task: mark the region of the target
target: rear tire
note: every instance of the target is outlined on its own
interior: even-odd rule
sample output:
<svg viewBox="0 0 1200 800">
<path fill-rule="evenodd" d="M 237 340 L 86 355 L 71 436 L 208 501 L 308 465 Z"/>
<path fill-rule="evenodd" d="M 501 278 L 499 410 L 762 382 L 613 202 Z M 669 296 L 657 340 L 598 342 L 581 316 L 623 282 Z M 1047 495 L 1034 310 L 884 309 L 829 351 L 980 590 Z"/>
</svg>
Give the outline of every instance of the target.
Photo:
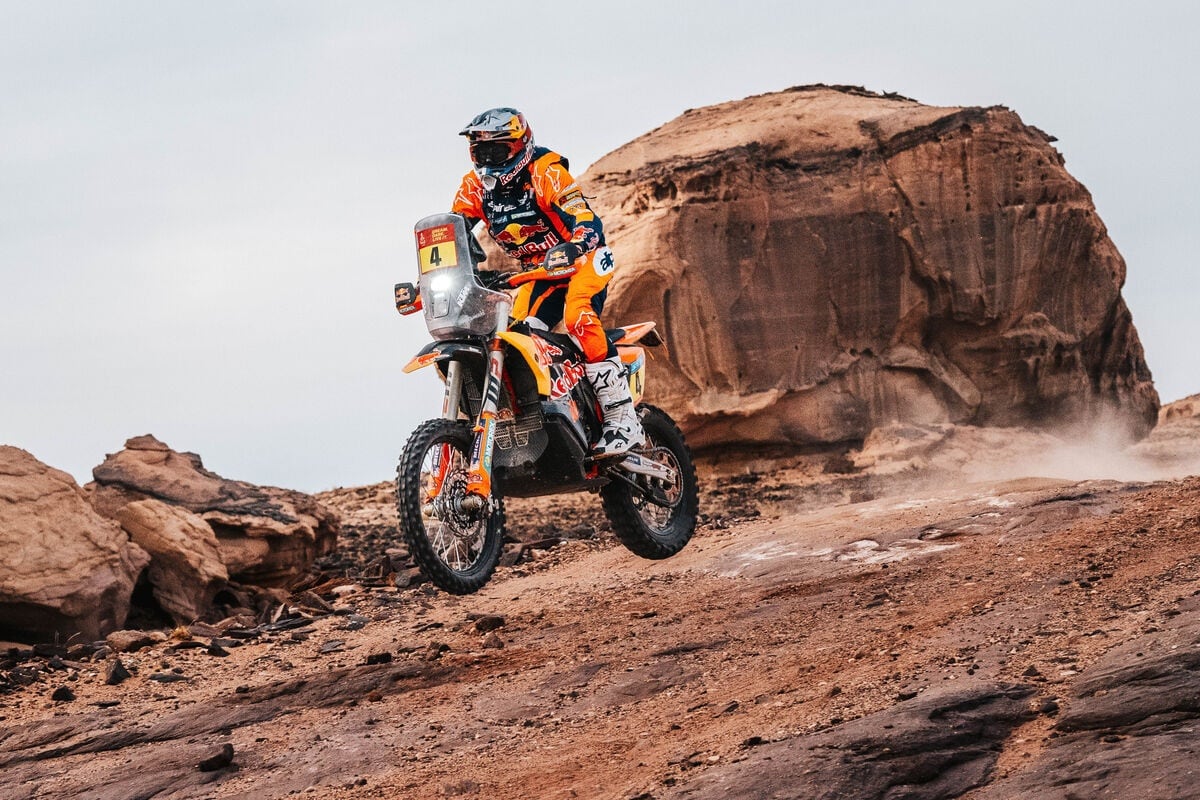
<svg viewBox="0 0 1200 800">
<path fill-rule="evenodd" d="M 422 422 L 406 442 L 397 471 L 397 505 L 401 531 L 408 545 L 410 554 L 424 575 L 442 589 L 453 594 L 469 594 L 477 591 L 487 583 L 499 562 L 503 537 L 504 513 L 502 499 L 492 496 L 483 510 L 473 513 L 464 512 L 459 504 L 464 496 L 472 441 L 471 430 L 466 422 L 438 419 Z M 433 497 L 439 460 L 444 460 L 446 469 L 440 493 Z M 424 511 L 426 505 L 433 515 L 426 517 Z"/>
<path fill-rule="evenodd" d="M 674 468 L 677 476 L 672 485 L 657 485 L 671 502 L 670 508 L 656 505 L 640 495 L 626 483 L 614 479 L 601 490 L 603 507 L 616 535 L 623 545 L 639 556 L 650 559 L 664 559 L 677 553 L 688 543 L 694 532 L 698 515 L 698 485 L 692 457 L 681 432 L 669 415 L 654 406 L 643 404 L 638 407 L 647 442 L 633 451 Z M 644 476 L 631 476 L 640 483 L 655 480 Z"/>
</svg>

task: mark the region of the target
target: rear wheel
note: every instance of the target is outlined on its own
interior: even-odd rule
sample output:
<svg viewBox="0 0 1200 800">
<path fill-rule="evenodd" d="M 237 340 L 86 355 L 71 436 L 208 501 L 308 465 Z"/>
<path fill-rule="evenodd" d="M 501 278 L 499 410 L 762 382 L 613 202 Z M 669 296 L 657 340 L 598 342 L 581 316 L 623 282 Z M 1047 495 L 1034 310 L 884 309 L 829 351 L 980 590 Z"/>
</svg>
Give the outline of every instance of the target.
<svg viewBox="0 0 1200 800">
<path fill-rule="evenodd" d="M 414 431 L 405 445 L 397 472 L 397 504 L 401 530 L 414 560 L 424 575 L 443 590 L 455 594 L 472 594 L 486 584 L 499 562 L 504 526 L 503 502 L 497 497 L 490 497 L 478 511 L 463 508 L 472 438 L 467 422 L 438 419 L 424 422 Z"/>
<path fill-rule="evenodd" d="M 669 415 L 655 407 L 644 404 L 638 408 L 647 442 L 636 449 L 637 453 L 671 469 L 674 474 L 673 480 L 668 481 L 643 475 L 628 475 L 638 488 L 622 480 L 614 480 L 601 490 L 604 510 L 619 540 L 636 555 L 651 559 L 663 559 L 676 554 L 687 544 L 694 532 L 698 514 L 698 489 L 694 465 L 683 435 Z"/>
</svg>

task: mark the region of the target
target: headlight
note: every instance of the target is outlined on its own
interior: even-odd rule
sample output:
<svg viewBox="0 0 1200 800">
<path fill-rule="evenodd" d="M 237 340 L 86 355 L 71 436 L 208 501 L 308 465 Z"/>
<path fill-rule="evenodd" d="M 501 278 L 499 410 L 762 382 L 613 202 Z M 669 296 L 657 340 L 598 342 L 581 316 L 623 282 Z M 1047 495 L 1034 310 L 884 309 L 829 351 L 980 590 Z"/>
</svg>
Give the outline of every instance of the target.
<svg viewBox="0 0 1200 800">
<path fill-rule="evenodd" d="M 432 292 L 446 292 L 452 287 L 454 280 L 453 276 L 448 274 L 433 276 L 429 282 L 429 287 Z"/>
</svg>

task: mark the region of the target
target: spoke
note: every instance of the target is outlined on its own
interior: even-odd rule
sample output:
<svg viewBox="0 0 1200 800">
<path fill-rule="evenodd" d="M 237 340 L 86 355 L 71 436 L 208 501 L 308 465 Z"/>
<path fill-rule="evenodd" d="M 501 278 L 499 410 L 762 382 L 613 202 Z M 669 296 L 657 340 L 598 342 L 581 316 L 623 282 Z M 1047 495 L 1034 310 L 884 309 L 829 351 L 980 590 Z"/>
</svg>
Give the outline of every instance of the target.
<svg viewBox="0 0 1200 800">
<path fill-rule="evenodd" d="M 683 476 L 679 466 L 679 462 L 671 451 L 665 448 L 653 446 L 653 442 L 649 442 L 652 448 L 651 452 L 647 454 L 655 460 L 673 470 L 676 477 L 671 486 L 661 486 L 663 493 L 672 506 L 676 504 L 681 494 Z M 646 524 L 654 530 L 661 532 L 669 526 L 675 508 L 665 508 L 650 502 L 644 498 L 637 502 L 638 513 Z"/>
<path fill-rule="evenodd" d="M 466 457 L 459 449 L 446 442 L 435 442 L 428 449 L 422 462 L 422 490 L 426 498 L 433 503 L 435 516 L 426 522 L 426 530 L 436 555 L 441 561 L 453 570 L 462 571 L 469 569 L 481 553 L 487 522 L 486 516 L 474 521 L 455 513 L 456 500 L 461 494 L 466 484 Z"/>
</svg>

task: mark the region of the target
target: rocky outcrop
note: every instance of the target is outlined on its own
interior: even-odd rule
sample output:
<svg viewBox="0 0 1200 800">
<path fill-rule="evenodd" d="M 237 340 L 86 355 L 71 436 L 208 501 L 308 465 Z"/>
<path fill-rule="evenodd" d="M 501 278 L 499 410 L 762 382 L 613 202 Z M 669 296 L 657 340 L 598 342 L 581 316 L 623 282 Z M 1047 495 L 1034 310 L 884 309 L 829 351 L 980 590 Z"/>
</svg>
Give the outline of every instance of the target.
<svg viewBox="0 0 1200 800">
<path fill-rule="evenodd" d="M 217 550 L 230 578 L 244 584 L 284 587 L 303 574 L 317 557 L 330 553 L 335 547 L 339 521 L 335 514 L 308 495 L 299 492 L 228 480 L 204 468 L 198 454 L 177 452 L 150 435 L 129 439 L 121 452 L 109 456 L 93 470 L 94 482 L 86 486 L 98 511 L 111 518 L 122 519 L 122 510 L 130 503 L 150 499 L 183 509 L 205 521 L 215 534 Z"/>
<path fill-rule="evenodd" d="M 1014 800 L 1031 797 L 1059 800 L 1086 797 L 1200 798 L 1194 775 L 1198 754 L 1196 728 L 1200 718 L 1200 598 L 1193 597 L 1180 604 L 1175 623 L 1116 647 L 1078 679 L 1042 755 L 1009 780 L 998 782 L 979 794 L 979 800 Z"/>
<path fill-rule="evenodd" d="M 911 800 L 948 800 L 987 783 L 1006 738 L 1014 728 L 1033 717 L 1028 702 L 1033 690 L 1021 685 L 981 684 L 969 688 L 932 692 L 882 712 L 836 726 L 820 733 L 756 747 L 743 761 L 711 769 L 667 796 L 674 798 L 810 798 L 814 800 L 907 798 Z"/>
<path fill-rule="evenodd" d="M 1160 412 L 1159 419 L 1161 423 L 1168 423 L 1176 421 L 1200 419 L 1200 393 L 1173 402 L 1163 407 Z"/>
<path fill-rule="evenodd" d="M 182 508 L 154 500 L 141 500 L 124 505 L 117 513 L 117 519 L 133 541 L 152 556 L 147 575 L 156 601 L 178 623 L 184 624 L 197 620 L 207 613 L 216 595 L 227 583 L 229 575 L 221 556 L 217 539 L 211 527 L 201 518 Z"/>
<path fill-rule="evenodd" d="M 1088 422 L 1111 417 L 1136 438 L 1152 428 L 1159 403 L 1121 290 L 1126 268 L 1083 186 L 1068 174 L 1051 138 L 1004 108 L 938 108 L 850 87 L 802 87 L 688 112 L 597 161 L 583 177 L 619 259 L 605 315 L 612 321 L 652 318 L 662 323 L 670 358 L 656 360 L 647 398 L 675 414 L 694 446 L 860 442 L 875 427 L 895 421 L 1011 426 Z"/>
<path fill-rule="evenodd" d="M 96 513 L 72 477 L 42 463 L 25 451 L 11 446 L 0 446 L 0 617 L 0 638 L 34 641 L 59 639 L 64 642 L 76 633 L 91 641 L 125 624 L 133 586 L 150 558 L 115 524 Z"/>
</svg>

